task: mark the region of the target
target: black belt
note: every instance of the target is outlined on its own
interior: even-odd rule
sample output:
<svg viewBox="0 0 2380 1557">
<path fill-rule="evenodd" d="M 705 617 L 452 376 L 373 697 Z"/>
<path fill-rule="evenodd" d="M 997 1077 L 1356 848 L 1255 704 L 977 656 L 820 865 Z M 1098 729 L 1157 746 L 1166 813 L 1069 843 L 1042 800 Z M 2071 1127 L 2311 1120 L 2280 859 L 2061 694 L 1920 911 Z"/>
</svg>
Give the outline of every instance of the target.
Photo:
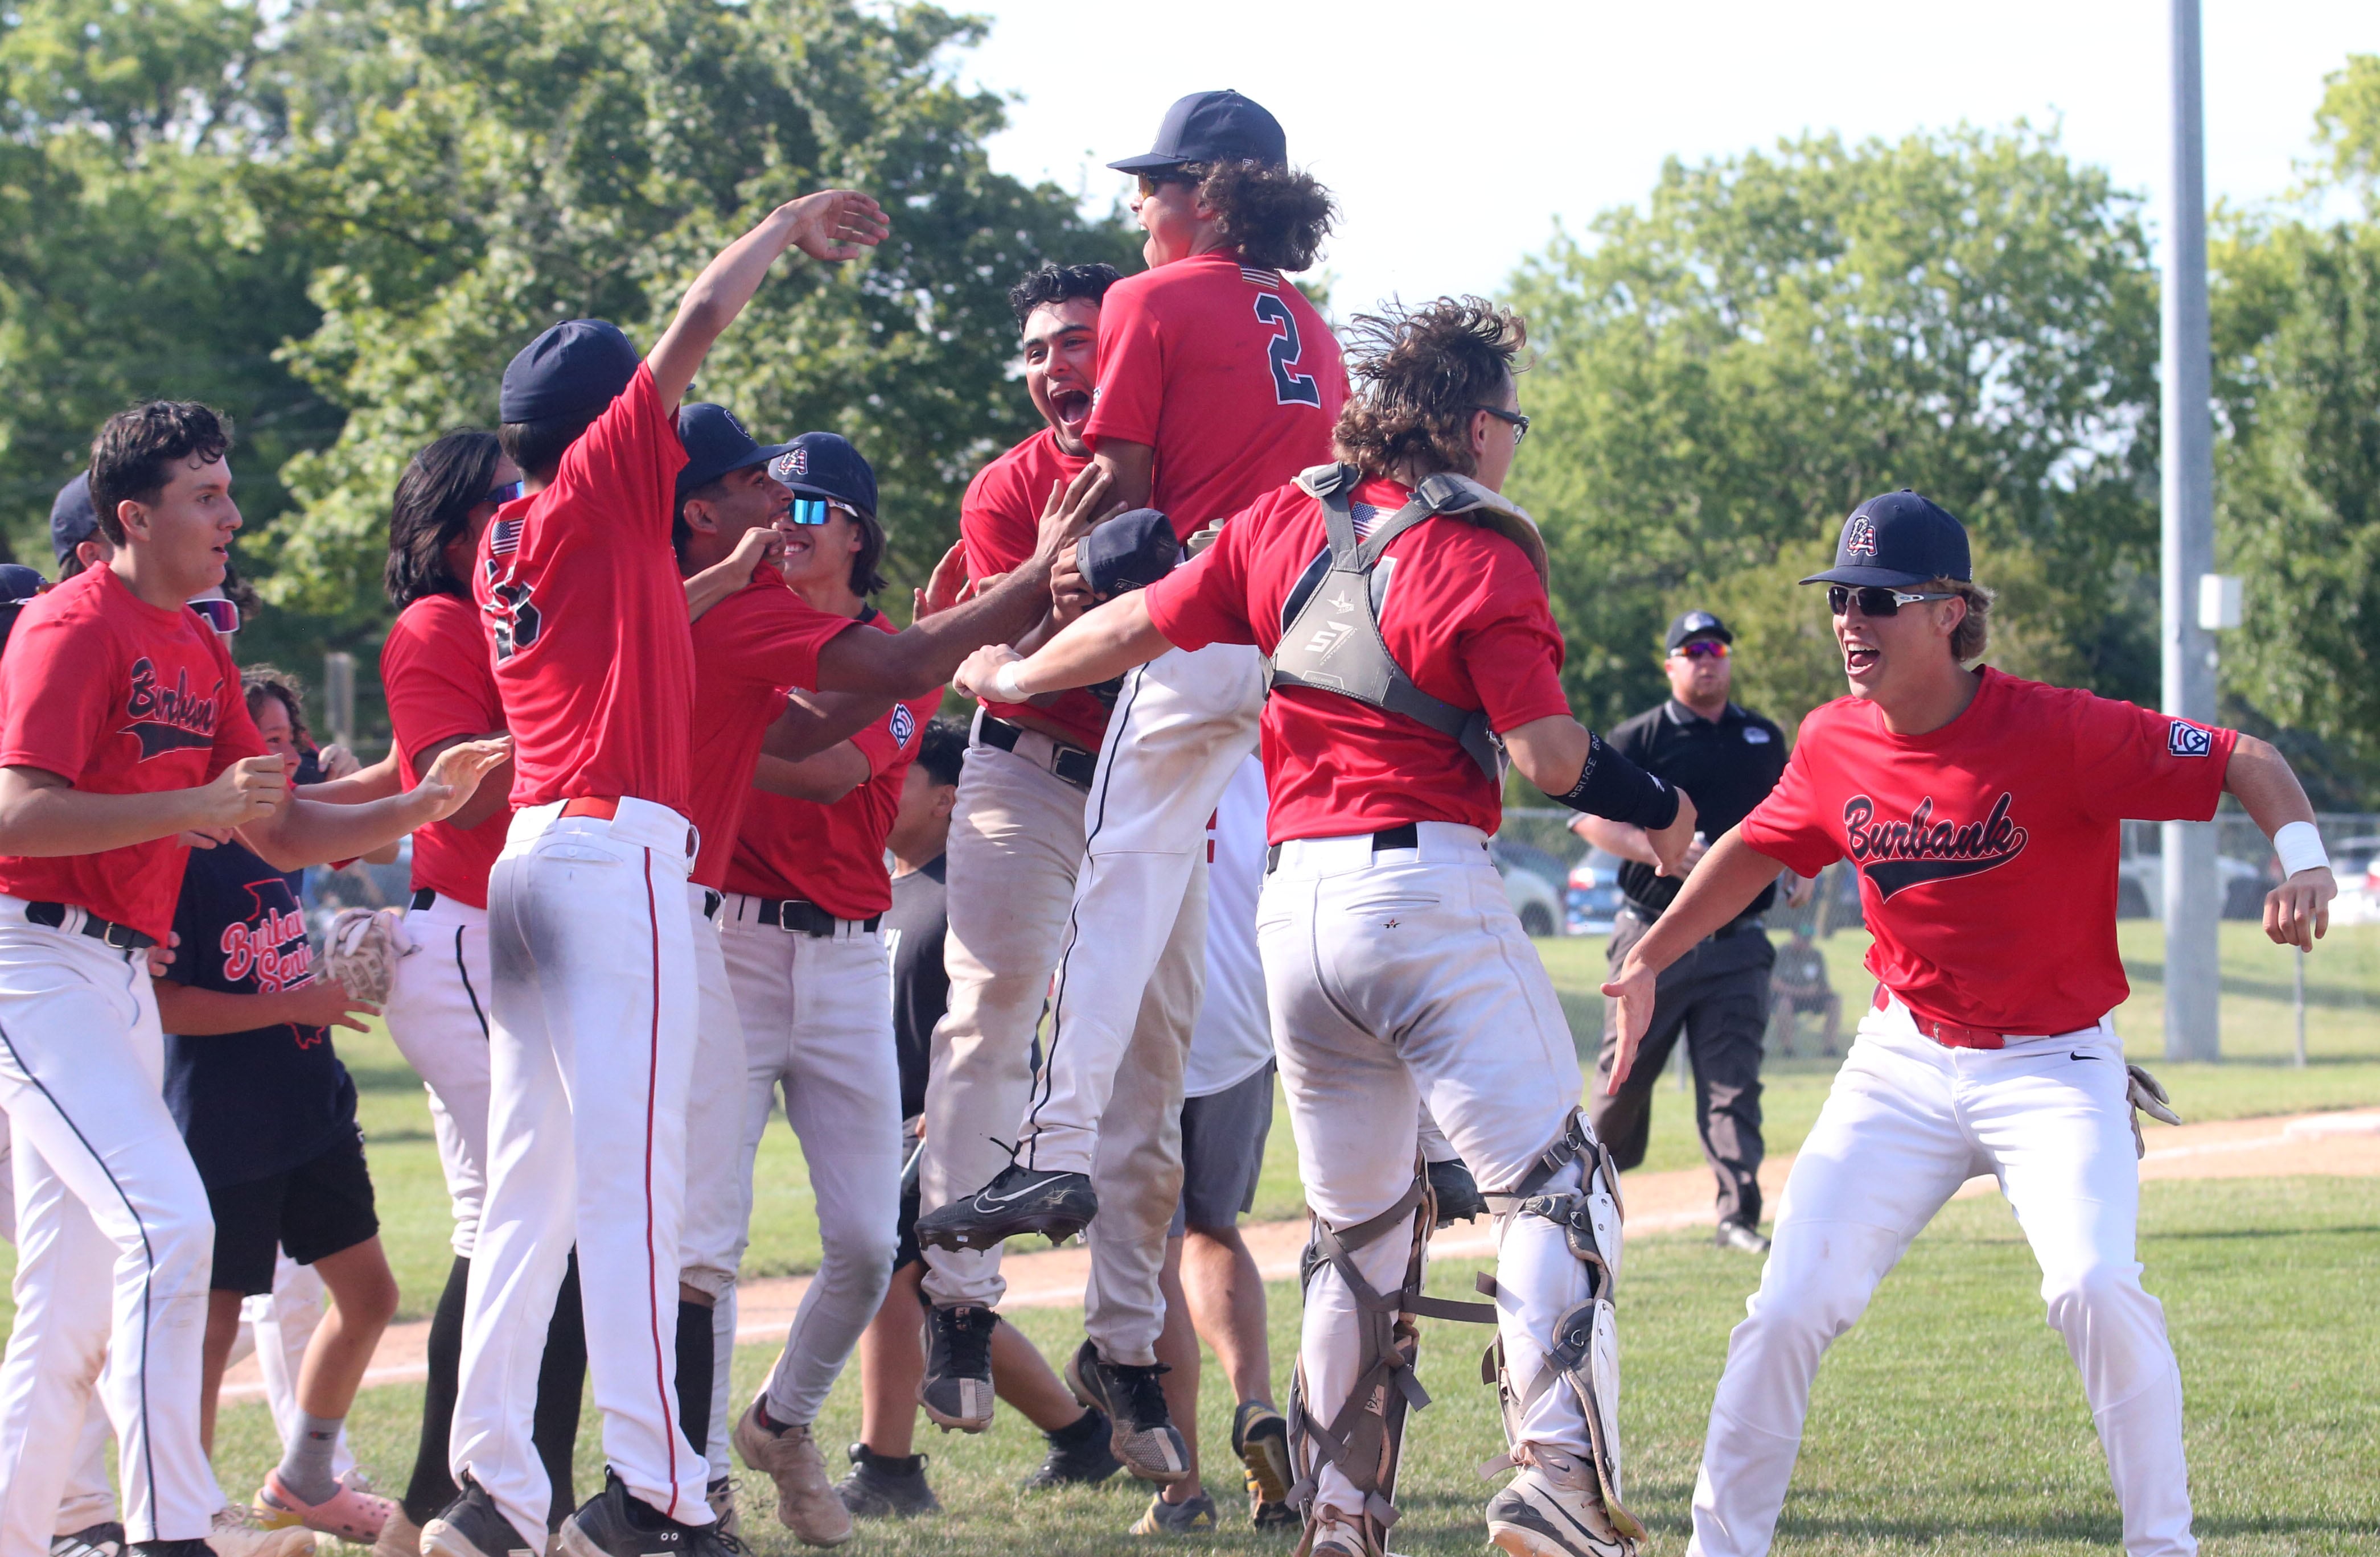
<svg viewBox="0 0 2380 1557">
<path fill-rule="evenodd" d="M 716 890 L 704 888 L 703 915 L 707 920 L 715 920 L 723 902 L 723 896 Z"/>
<path fill-rule="evenodd" d="M 1053 756 L 1049 769 L 1063 781 L 1087 791 L 1091 787 L 1098 761 L 1096 754 L 1052 740 Z M 1014 752 L 1021 735 L 1027 733 L 1022 727 L 987 713 L 979 718 L 978 733 L 985 743 L 1011 753 Z"/>
<path fill-rule="evenodd" d="M 130 951 L 153 947 L 157 943 L 155 939 L 129 926 L 115 923 L 86 910 L 78 931 L 115 949 Z M 29 923 L 55 929 L 64 927 L 70 905 L 58 902 L 32 901 L 26 904 L 24 917 Z"/>
<path fill-rule="evenodd" d="M 433 889 L 423 887 L 415 889 L 410 899 L 409 908 L 411 911 L 421 911 L 427 910 L 435 905 L 437 895 Z"/>
<path fill-rule="evenodd" d="M 1418 850 L 1417 824 L 1408 823 L 1378 831 L 1371 835 L 1372 851 L 1376 853 L 1396 850 Z M 1281 848 L 1281 843 L 1269 846 L 1266 857 L 1266 874 L 1272 874 L 1278 867 Z"/>
<path fill-rule="evenodd" d="M 845 921 L 807 899 L 758 899 L 757 920 L 761 924 L 815 937 L 832 937 L 843 923 L 855 923 L 866 933 L 876 933 L 880 923 L 880 913 L 857 922 Z"/>
</svg>

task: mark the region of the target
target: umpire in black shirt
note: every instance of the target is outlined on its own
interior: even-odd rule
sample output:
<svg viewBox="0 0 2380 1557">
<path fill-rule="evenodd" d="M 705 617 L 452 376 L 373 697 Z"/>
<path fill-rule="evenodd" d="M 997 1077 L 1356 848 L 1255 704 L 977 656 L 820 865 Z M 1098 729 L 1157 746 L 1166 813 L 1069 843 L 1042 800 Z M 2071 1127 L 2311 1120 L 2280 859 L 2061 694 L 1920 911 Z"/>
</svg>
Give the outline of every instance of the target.
<svg viewBox="0 0 2380 1557">
<path fill-rule="evenodd" d="M 1624 1171 L 1641 1165 L 1646 1150 L 1652 1092 L 1682 1032 L 1694 1075 L 1697 1125 L 1706 1155 L 1718 1180 L 1717 1242 L 1750 1252 L 1766 1253 L 1757 1172 L 1763 1158 L 1759 1071 L 1771 1004 L 1770 975 L 1775 956 L 1759 917 L 1773 902 L 1774 887 L 1764 889 L 1738 919 L 1718 931 L 1659 975 L 1654 1017 L 1617 1095 L 1606 1095 L 1619 1036 L 1608 1018 L 1589 1102 L 1591 1123 Z M 1672 900 L 1711 839 L 1735 827 L 1773 789 L 1787 765 L 1787 744 L 1778 725 L 1730 700 L 1731 634 L 1718 617 L 1699 610 L 1682 613 L 1668 628 L 1664 666 L 1673 694 L 1660 706 L 1621 724 L 1607 735 L 1609 744 L 1694 800 L 1701 828 L 1678 876 L 1658 876 L 1642 828 L 1583 815 L 1570 824 L 1582 838 L 1622 860 L 1618 877 L 1625 899 L 1608 947 L 1613 970 Z"/>
</svg>

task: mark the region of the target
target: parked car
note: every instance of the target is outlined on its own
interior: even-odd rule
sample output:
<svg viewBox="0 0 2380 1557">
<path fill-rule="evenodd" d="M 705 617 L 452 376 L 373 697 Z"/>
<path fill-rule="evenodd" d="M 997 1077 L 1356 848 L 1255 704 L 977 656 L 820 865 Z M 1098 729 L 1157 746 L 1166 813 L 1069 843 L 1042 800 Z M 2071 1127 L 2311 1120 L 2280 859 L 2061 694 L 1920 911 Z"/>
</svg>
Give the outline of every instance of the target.
<svg viewBox="0 0 2380 1557">
<path fill-rule="evenodd" d="M 1567 933 L 1573 935 L 1606 935 L 1612 930 L 1616 915 L 1624 899 L 1617 880 L 1621 859 L 1600 849 L 1593 849 L 1570 871 L 1565 892 Z"/>
<path fill-rule="evenodd" d="M 2380 923 L 2380 836 L 2350 838 L 2332 847 L 2333 869 L 2340 889 L 2332 908 L 2332 922 L 2341 925 Z"/>
<path fill-rule="evenodd" d="M 1488 841 L 1489 857 L 1503 880 L 1510 899 L 1525 933 L 1535 938 L 1562 935 L 1564 916 L 1560 884 L 1568 875 L 1559 859 L 1542 849 L 1499 837 Z"/>
<path fill-rule="evenodd" d="M 2137 854 L 2123 860 L 2119 866 L 2118 918 L 2135 919 L 2157 917 L 2163 912 L 2162 860 L 2160 855 Z M 2260 865 L 2232 857 L 2218 857 L 2218 879 L 2223 887 L 2222 918 L 2255 920 L 2262 917 L 2264 897 L 2272 886 Z"/>
</svg>

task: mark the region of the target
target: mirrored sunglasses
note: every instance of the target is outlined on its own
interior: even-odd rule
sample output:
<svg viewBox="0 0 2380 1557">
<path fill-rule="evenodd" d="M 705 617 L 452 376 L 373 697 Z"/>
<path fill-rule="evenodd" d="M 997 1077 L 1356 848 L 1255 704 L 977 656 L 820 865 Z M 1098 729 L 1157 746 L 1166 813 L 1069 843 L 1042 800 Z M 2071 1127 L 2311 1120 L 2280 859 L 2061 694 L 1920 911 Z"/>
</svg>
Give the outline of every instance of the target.
<svg viewBox="0 0 2380 1557">
<path fill-rule="evenodd" d="M 1901 605 L 1954 598 L 1955 595 L 1949 592 L 1909 592 L 1879 586 L 1851 587 L 1838 585 L 1829 586 L 1828 597 L 1831 613 L 1839 617 L 1847 615 L 1849 605 L 1855 599 L 1863 615 L 1873 618 L 1887 618 L 1896 615 Z"/>
</svg>

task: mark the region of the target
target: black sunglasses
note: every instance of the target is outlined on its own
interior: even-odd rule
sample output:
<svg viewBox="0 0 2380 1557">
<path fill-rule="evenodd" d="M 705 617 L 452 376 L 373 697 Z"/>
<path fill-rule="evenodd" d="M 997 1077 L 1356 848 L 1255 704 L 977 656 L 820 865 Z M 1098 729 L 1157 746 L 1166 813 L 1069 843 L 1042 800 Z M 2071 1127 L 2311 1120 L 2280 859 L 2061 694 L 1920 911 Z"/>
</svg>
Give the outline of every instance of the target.
<svg viewBox="0 0 2380 1557">
<path fill-rule="evenodd" d="M 1483 404 L 1475 406 L 1475 410 L 1486 413 L 1516 428 L 1515 440 L 1516 444 L 1525 438 L 1531 424 L 1530 418 L 1525 415 Z"/>
<path fill-rule="evenodd" d="M 1944 600 L 1958 597 L 1952 592 L 1909 592 L 1879 586 L 1851 587 L 1838 585 L 1828 587 L 1828 599 L 1831 613 L 1839 617 L 1847 615 L 1849 606 L 1855 598 L 1862 614 L 1871 618 L 1894 617 L 1902 604 Z"/>
<path fill-rule="evenodd" d="M 1144 199 L 1152 198 L 1160 187 L 1169 184 L 1195 186 L 1197 181 L 1189 175 L 1177 172 L 1167 170 L 1155 172 L 1142 171 L 1137 175 L 1137 186 L 1140 196 Z"/>
</svg>

